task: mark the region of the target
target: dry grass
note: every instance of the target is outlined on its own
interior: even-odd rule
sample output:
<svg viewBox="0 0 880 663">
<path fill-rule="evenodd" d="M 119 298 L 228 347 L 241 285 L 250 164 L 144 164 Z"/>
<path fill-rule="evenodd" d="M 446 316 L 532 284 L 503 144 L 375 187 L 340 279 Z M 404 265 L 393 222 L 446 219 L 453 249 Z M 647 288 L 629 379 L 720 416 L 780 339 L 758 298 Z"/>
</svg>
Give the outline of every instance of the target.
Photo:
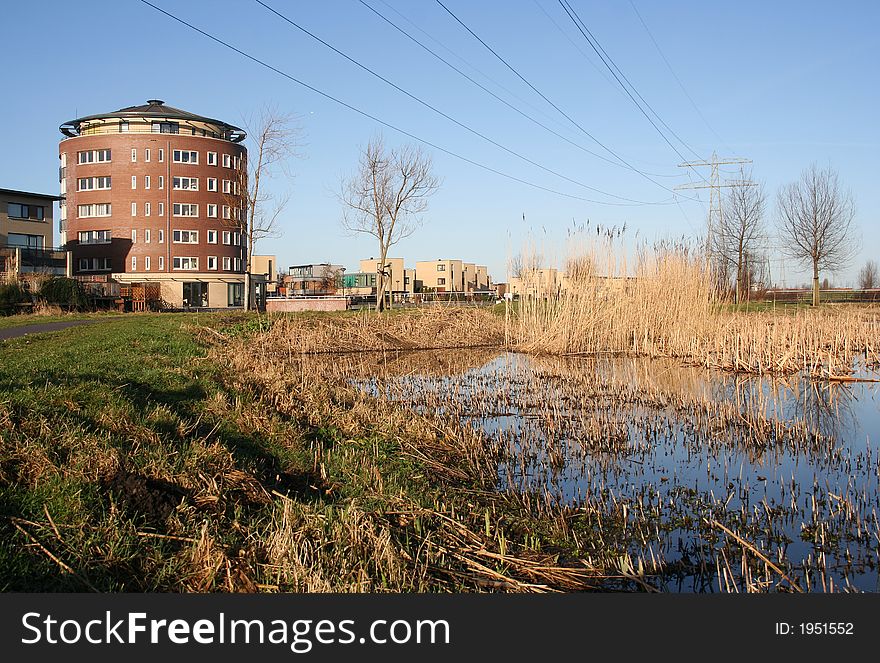
<svg viewBox="0 0 880 663">
<path fill-rule="evenodd" d="M 521 300 L 518 315 L 511 317 L 511 336 L 518 348 L 529 353 L 566 354 L 591 354 L 612 353 L 674 358 L 708 367 L 760 374 L 781 374 L 802 371 L 828 378 L 850 375 L 856 367 L 854 363 L 859 357 L 868 365 L 877 364 L 880 317 L 876 308 L 848 306 L 801 310 L 794 314 L 726 312 L 714 293 L 711 276 L 701 258 L 684 246 L 666 246 L 640 251 L 630 271 L 624 252 L 614 239 L 606 239 L 576 250 L 568 261 L 568 281 L 564 288 L 549 288 L 533 272 L 524 274 L 524 284 L 538 294 Z"/>
<path fill-rule="evenodd" d="M 342 316 L 293 316 L 281 315 L 268 318 L 271 328 L 265 337 L 274 353 L 294 354 L 356 352 L 366 351 L 469 347 L 500 345 L 503 341 L 503 322 L 495 315 L 485 310 L 461 307 L 451 308 L 439 308 L 410 310 L 380 316 L 368 311 Z"/>
</svg>

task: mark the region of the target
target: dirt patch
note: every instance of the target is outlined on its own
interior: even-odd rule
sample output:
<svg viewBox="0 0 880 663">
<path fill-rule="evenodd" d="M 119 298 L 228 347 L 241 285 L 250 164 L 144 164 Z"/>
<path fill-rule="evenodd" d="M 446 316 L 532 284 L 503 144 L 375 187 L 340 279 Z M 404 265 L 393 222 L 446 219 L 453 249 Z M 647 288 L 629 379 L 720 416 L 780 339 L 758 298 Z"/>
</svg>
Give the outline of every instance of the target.
<svg viewBox="0 0 880 663">
<path fill-rule="evenodd" d="M 190 491 L 174 483 L 160 479 L 150 478 L 138 473 L 120 468 L 105 484 L 106 489 L 111 493 L 126 512 L 132 517 L 141 517 L 153 526 L 161 526 L 183 500 L 189 497 Z"/>
</svg>

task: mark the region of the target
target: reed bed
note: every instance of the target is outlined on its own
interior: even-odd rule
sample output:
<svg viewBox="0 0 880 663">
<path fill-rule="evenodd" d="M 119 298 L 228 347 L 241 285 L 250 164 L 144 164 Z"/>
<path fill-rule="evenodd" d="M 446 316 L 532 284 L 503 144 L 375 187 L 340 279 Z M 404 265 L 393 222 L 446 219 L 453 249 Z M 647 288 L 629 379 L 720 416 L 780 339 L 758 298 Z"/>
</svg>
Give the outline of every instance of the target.
<svg viewBox="0 0 880 663">
<path fill-rule="evenodd" d="M 376 351 L 396 349 L 416 349 L 500 346 L 504 341 L 504 323 L 500 317 L 482 309 L 463 307 L 437 307 L 429 309 L 417 309 L 379 316 L 369 311 L 337 316 L 299 316 L 279 315 L 268 317 L 268 330 L 264 335 L 269 353 L 301 354 Z"/>
<path fill-rule="evenodd" d="M 871 477 L 877 466 L 870 447 L 857 451 L 845 443 L 849 385 L 790 377 L 767 380 L 711 371 L 699 363 L 640 351 L 640 357 L 511 354 L 498 343 L 504 328 L 496 323 L 480 340 L 498 346 L 432 352 L 412 348 L 437 346 L 439 325 L 454 324 L 457 313 L 416 314 L 404 325 L 371 314 L 349 322 L 277 319 L 269 332 L 232 344 L 218 343 L 213 352 L 240 388 L 311 431 L 334 431 L 332 444 L 318 433 L 309 448 L 324 490 L 339 497 L 332 517 L 322 507 L 278 497 L 275 519 L 264 535 L 272 543 L 264 568 L 281 588 L 357 591 L 462 589 L 484 591 L 566 591 L 598 588 L 646 591 L 852 591 L 875 564 L 872 542 L 880 533 L 874 514 L 880 505 Z M 425 483 L 426 493 L 415 496 L 381 460 L 389 455 L 410 466 L 409 477 Z M 465 346 L 457 328 L 442 335 L 442 344 Z M 362 337 L 369 338 L 378 352 L 353 352 Z M 346 348 L 339 354 L 325 350 L 330 338 Z M 798 467 L 808 467 L 814 484 L 805 481 Z M 344 486 L 362 486 L 357 495 L 345 495 Z M 340 546 L 361 561 L 340 558 Z"/>
<path fill-rule="evenodd" d="M 524 295 L 516 315 L 509 316 L 509 335 L 517 349 L 534 354 L 593 354 L 612 353 L 654 357 L 670 357 L 712 368 L 758 374 L 787 374 L 804 371 L 821 378 L 846 378 L 861 367 L 878 365 L 878 339 L 880 335 L 880 316 L 875 308 L 853 306 L 798 310 L 795 314 L 727 312 L 703 258 L 683 244 L 639 249 L 633 265 L 628 262 L 617 236 L 607 236 L 575 248 L 566 262 L 565 278 L 550 283 L 539 269 L 525 270 L 522 276 Z"/>
</svg>

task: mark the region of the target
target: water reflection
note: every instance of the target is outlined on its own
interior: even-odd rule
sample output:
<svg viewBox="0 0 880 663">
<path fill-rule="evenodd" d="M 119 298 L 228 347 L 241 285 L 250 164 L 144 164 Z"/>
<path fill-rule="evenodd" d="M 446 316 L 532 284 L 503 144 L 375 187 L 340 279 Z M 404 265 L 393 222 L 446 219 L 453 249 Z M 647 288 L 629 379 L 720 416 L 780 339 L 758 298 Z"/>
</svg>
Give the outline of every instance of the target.
<svg viewBox="0 0 880 663">
<path fill-rule="evenodd" d="M 878 592 L 877 568 L 880 498 L 877 440 L 880 436 L 880 399 L 875 383 L 832 384 L 795 378 L 773 379 L 721 373 L 670 361 L 613 357 L 559 358 L 481 351 L 452 353 L 413 352 L 344 360 L 326 369 L 424 413 L 434 413 L 479 429 L 500 452 L 498 489 L 537 494 L 561 504 L 607 515 L 600 545 L 625 551 L 644 563 L 660 586 L 671 591 L 715 591 L 743 584 L 760 588 L 763 581 L 745 561 L 729 559 L 723 524 L 810 589 L 848 588 Z"/>
</svg>

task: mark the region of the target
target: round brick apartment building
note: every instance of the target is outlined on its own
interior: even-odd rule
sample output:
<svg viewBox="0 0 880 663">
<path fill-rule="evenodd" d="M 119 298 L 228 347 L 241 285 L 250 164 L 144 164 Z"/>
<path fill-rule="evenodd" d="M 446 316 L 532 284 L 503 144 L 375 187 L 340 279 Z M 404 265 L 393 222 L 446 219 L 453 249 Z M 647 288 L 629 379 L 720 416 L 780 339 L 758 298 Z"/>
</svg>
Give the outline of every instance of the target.
<svg viewBox="0 0 880 663">
<path fill-rule="evenodd" d="M 80 278 L 112 279 L 122 283 L 159 283 L 163 300 L 172 307 L 211 307 L 242 306 L 244 286 L 245 250 L 244 236 L 246 168 L 245 132 L 236 126 L 167 106 L 160 100 L 149 100 L 145 105 L 74 119 L 59 127 L 64 136 L 59 145 L 61 193 L 61 240 L 72 253 L 73 275 Z"/>
</svg>

